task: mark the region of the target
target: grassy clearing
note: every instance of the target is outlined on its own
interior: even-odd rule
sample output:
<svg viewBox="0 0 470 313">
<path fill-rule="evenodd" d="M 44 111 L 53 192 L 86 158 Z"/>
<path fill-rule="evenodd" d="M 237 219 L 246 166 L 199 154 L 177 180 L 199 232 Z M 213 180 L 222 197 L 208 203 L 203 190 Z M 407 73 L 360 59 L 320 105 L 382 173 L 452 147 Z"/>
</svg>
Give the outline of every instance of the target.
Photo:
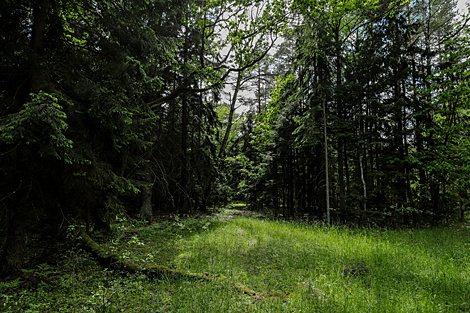
<svg viewBox="0 0 470 313">
<path fill-rule="evenodd" d="M 463 227 L 409 230 L 363 229 L 315 226 L 304 224 L 262 220 L 244 216 L 240 211 L 226 210 L 223 216 L 207 218 L 168 221 L 140 227 L 124 221 L 116 226 L 116 238 L 104 244 L 129 260 L 142 265 L 150 263 L 165 265 L 175 269 L 199 273 L 222 274 L 253 289 L 281 295 L 289 293 L 289 297 L 251 297 L 240 292 L 228 284 L 217 282 L 189 281 L 165 276 L 160 280 L 150 280 L 144 276 L 134 275 L 130 276 L 103 270 L 96 265 L 88 254 L 76 249 L 60 261 L 61 266 L 50 267 L 46 265 L 28 272 L 18 282 L 20 289 L 13 281 L 0 283 L 0 311 L 9 312 L 265 312 L 470 312 L 470 229 Z"/>
</svg>

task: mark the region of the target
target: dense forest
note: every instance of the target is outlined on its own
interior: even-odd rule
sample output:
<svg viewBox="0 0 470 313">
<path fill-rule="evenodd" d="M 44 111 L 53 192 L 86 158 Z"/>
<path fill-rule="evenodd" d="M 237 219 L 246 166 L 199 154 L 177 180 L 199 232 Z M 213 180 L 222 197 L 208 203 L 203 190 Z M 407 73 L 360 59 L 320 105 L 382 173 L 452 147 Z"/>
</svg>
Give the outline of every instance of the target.
<svg viewBox="0 0 470 313">
<path fill-rule="evenodd" d="M 186 216 L 234 201 L 244 201 L 252 208 L 288 218 L 306 217 L 331 223 L 401 226 L 435 225 L 464 218 L 470 202 L 470 173 L 469 100 L 470 46 L 466 15 L 459 15 L 455 1 L 433 0 L 402 1 L 208 0 L 71 0 L 2 0 L 0 6 L 0 216 L 1 274 L 19 271 L 29 259 L 48 257 L 66 236 L 69 225 L 82 225 L 88 230 L 106 232 L 116 217 L 124 214 L 150 221 L 159 210 Z M 243 105 L 245 112 L 236 109 Z"/>
</svg>

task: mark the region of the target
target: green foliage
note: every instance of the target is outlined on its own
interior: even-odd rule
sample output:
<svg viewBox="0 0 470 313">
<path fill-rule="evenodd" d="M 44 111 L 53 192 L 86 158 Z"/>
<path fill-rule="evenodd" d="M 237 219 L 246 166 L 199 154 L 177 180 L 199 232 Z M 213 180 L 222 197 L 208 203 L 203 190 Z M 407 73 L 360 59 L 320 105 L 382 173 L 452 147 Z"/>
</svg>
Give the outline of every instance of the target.
<svg viewBox="0 0 470 313">
<path fill-rule="evenodd" d="M 0 113 L 0 197 L 7 218 L 2 218 L 2 229 L 9 230 L 11 236 L 20 232 L 9 227 L 24 227 L 27 234 L 23 241 L 31 233 L 39 234 L 36 228 L 49 228 L 48 234 L 64 234 L 64 225 L 73 220 L 95 229 L 106 228 L 112 217 L 124 209 L 121 196 L 135 197 L 146 182 L 141 181 L 145 166 L 145 153 L 151 149 L 154 129 L 159 118 L 146 104 L 159 97 L 165 81 L 163 71 L 176 63 L 175 54 L 179 40 L 162 34 L 158 26 L 166 9 L 159 1 L 134 1 L 124 4 L 115 1 L 91 2 L 86 0 L 72 2 L 26 1 L 12 11 L 7 10 L 14 5 L 10 2 L 2 3 L 2 12 L 16 12 L 6 17 L 7 23 L 21 28 L 19 40 L 12 40 L 17 30 L 4 29 L 5 36 L 0 39 L 2 46 L 8 45 L 9 49 L 1 54 L 2 73 L 0 78 L 2 82 Z M 8 251 L 14 248 L 16 238 L 6 244 L 5 258 L 11 257 Z M 15 267 L 21 266 L 22 260 L 15 260 Z M 19 247 L 28 246 L 19 240 Z M 24 46 L 32 48 L 25 53 Z M 45 23 L 34 23 L 39 20 Z"/>
<path fill-rule="evenodd" d="M 31 101 L 24 104 L 24 109 L 17 113 L 5 116 L 0 119 L 0 140 L 9 145 L 20 145 L 18 144 L 31 145 L 36 144 L 40 146 L 39 156 L 52 155 L 71 164 L 71 160 L 68 154 L 73 148 L 73 141 L 67 138 L 65 134 L 68 127 L 67 120 L 67 116 L 59 102 L 71 105 L 59 97 L 41 91 L 39 94 L 31 94 Z M 61 151 L 56 151 L 58 147 Z"/>
<path fill-rule="evenodd" d="M 0 293 L 6 298 L 8 298 L 7 294 L 11 291 L 9 290 L 13 290 L 19 287 L 19 285 L 23 282 L 18 278 L 11 281 L 4 282 L 0 282 Z"/>
<path fill-rule="evenodd" d="M 256 128 L 250 132 L 255 153 L 247 153 L 247 161 L 264 167 L 260 176 L 253 171 L 252 179 L 244 181 L 255 207 L 269 210 L 276 214 L 300 216 L 307 214 L 323 219 L 326 205 L 326 171 L 330 174 L 329 184 L 331 193 L 329 201 L 333 209 L 333 219 L 342 223 L 381 223 L 395 225 L 409 225 L 447 222 L 459 215 L 463 218 L 468 198 L 468 189 L 466 161 L 469 149 L 466 130 L 468 126 L 467 102 L 468 39 L 463 34 L 461 24 L 451 26 L 455 14 L 451 9 L 452 3 L 433 1 L 425 9 L 422 3 L 382 3 L 374 1 L 365 3 L 349 2 L 294 1 L 292 8 L 304 18 L 291 32 L 292 52 L 289 60 L 290 72 L 278 79 L 271 95 L 272 99 L 265 111 L 258 115 Z M 458 39 L 444 43 L 438 38 L 452 37 L 459 33 Z M 327 139 L 324 143 L 323 115 L 327 117 L 325 128 Z M 325 169 L 326 157 L 329 161 L 329 167 Z"/>
<path fill-rule="evenodd" d="M 269 139 L 269 134 L 273 131 L 278 119 L 282 113 L 283 106 L 283 97 L 285 97 L 285 91 L 288 87 L 288 86 L 294 82 L 296 78 L 293 74 L 289 74 L 284 77 L 280 76 L 276 78 L 275 86 L 273 90 L 270 95 L 271 99 L 266 110 L 256 118 L 259 122 L 256 126 L 255 132 L 259 133 L 259 136 L 265 136 L 264 141 L 256 142 L 260 146 L 265 146 L 270 143 L 265 141 Z"/>
</svg>

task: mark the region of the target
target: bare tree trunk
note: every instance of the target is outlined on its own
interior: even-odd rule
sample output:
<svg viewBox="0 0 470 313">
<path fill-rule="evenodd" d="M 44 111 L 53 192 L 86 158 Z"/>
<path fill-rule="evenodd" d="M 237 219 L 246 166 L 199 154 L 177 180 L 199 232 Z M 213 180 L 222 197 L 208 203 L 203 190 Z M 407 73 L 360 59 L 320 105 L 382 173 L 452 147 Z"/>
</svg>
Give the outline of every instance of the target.
<svg viewBox="0 0 470 313">
<path fill-rule="evenodd" d="M 340 30 L 338 24 L 335 30 L 335 40 L 337 45 L 336 60 L 336 86 L 337 92 L 336 96 L 337 108 L 338 116 L 341 124 L 343 121 L 343 105 L 340 93 L 339 93 L 342 83 L 341 53 L 341 48 L 339 47 L 340 37 Z M 337 149 L 338 157 L 338 174 L 340 197 L 340 212 L 344 212 L 345 208 L 345 192 L 344 169 L 344 156 L 343 152 L 344 140 L 341 136 L 338 139 L 338 151 Z"/>
<path fill-rule="evenodd" d="M 224 156 L 228 142 L 228 141 L 233 123 L 233 119 L 235 114 L 235 109 L 238 93 L 240 89 L 243 76 L 242 72 L 239 72 L 238 75 L 233 97 L 231 99 L 230 108 L 227 125 L 218 155 L 219 161 Z M 212 176 L 205 194 L 205 202 L 208 202 L 213 190 L 214 186 L 214 178 L 216 177 Z"/>
<path fill-rule="evenodd" d="M 232 126 L 233 122 L 233 119 L 235 111 L 235 107 L 239 90 L 240 90 L 242 78 L 243 76 L 242 72 L 239 72 L 237 78 L 236 84 L 233 97 L 231 100 L 230 109 L 228 119 L 227 127 L 225 131 L 224 137 L 218 155 L 219 159 L 223 157 L 225 152 Z"/>
<path fill-rule="evenodd" d="M 325 165 L 326 187 L 326 203 L 327 221 L 327 225 L 330 225 L 330 211 L 329 190 L 329 174 L 328 155 L 328 151 L 327 130 L 327 116 L 325 98 L 324 91 L 323 94 L 323 107 L 324 113 L 323 117 L 324 131 L 325 156 Z"/>
<path fill-rule="evenodd" d="M 27 217 L 25 213 L 25 201 L 19 201 L 17 211 L 13 213 L 9 221 L 6 241 L 5 246 L 0 262 L 1 262 L 0 269 L 0 276 L 5 276 L 18 271 L 23 267 L 25 258 L 24 255 L 28 236 L 27 235 Z"/>
<path fill-rule="evenodd" d="M 364 198 L 363 203 L 363 208 L 365 212 L 367 208 L 366 204 L 367 192 L 366 182 L 364 177 L 364 173 L 362 160 L 363 156 L 362 157 L 361 153 L 359 149 L 359 160 L 360 170 L 361 180 L 363 184 L 363 194 Z"/>
<path fill-rule="evenodd" d="M 29 197 L 32 187 L 31 176 L 29 172 L 28 161 L 30 157 L 30 152 L 27 146 L 23 145 L 19 147 L 17 155 L 17 171 L 22 177 L 17 195 L 17 205 L 14 211 L 10 213 L 10 218 L 8 222 L 7 236 L 4 249 L 0 259 L 0 275 L 7 275 L 20 270 L 23 266 L 25 262 L 25 252 L 29 234 L 28 224 L 30 220 L 30 201 Z M 38 93 L 47 83 L 45 76 L 42 56 L 44 48 L 44 36 L 46 28 L 49 6 L 49 0 L 39 0 L 33 8 L 30 49 L 31 49 L 30 66 L 30 71 L 29 92 Z"/>
<path fill-rule="evenodd" d="M 44 39 L 45 32 L 47 23 L 47 19 L 49 7 L 49 0 L 42 0 L 33 8 L 33 24 L 31 32 L 31 40 L 30 44 L 31 50 L 31 57 L 30 62 L 31 66 L 30 70 L 31 74 L 30 83 L 30 92 L 35 93 L 39 92 L 46 84 L 47 79 L 46 78 L 45 67 L 43 63 Z"/>
<path fill-rule="evenodd" d="M 188 109 L 187 98 L 186 93 L 183 93 L 182 98 L 182 148 L 182 162 L 181 177 L 180 181 L 181 191 L 179 202 L 179 206 L 178 206 L 180 213 L 185 214 L 189 214 L 191 210 L 190 206 L 189 195 L 189 189 L 188 191 L 189 184 L 190 166 L 188 152 L 188 146 L 187 142 L 188 136 L 188 124 L 189 120 L 188 115 Z"/>
<path fill-rule="evenodd" d="M 152 176 L 150 172 L 150 168 L 147 168 L 148 173 L 146 173 L 145 177 L 148 184 L 148 185 L 142 187 L 141 194 L 142 203 L 140 209 L 139 214 L 141 218 L 150 222 L 152 222 L 153 218 L 152 201 L 152 192 L 154 183 L 150 181 L 152 181 Z"/>
</svg>

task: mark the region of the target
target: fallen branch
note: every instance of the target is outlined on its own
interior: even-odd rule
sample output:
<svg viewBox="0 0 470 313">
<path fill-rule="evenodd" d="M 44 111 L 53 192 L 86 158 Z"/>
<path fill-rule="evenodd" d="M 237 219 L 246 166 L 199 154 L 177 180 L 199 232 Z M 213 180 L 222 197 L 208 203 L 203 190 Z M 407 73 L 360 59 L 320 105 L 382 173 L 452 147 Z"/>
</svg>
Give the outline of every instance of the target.
<svg viewBox="0 0 470 313">
<path fill-rule="evenodd" d="M 79 233 L 82 243 L 87 247 L 100 259 L 99 261 L 109 267 L 132 273 L 143 273 L 152 278 L 159 278 L 164 275 L 168 275 L 179 278 L 208 281 L 225 282 L 239 291 L 251 296 L 256 299 L 275 299 L 288 296 L 289 293 L 276 292 L 274 293 L 260 292 L 253 290 L 242 284 L 233 281 L 229 278 L 221 274 L 199 273 L 193 273 L 175 270 L 169 268 L 161 265 L 149 264 L 144 266 L 140 266 L 121 259 L 117 255 L 105 248 L 97 244 L 86 232 L 83 228 L 79 228 Z"/>
</svg>

